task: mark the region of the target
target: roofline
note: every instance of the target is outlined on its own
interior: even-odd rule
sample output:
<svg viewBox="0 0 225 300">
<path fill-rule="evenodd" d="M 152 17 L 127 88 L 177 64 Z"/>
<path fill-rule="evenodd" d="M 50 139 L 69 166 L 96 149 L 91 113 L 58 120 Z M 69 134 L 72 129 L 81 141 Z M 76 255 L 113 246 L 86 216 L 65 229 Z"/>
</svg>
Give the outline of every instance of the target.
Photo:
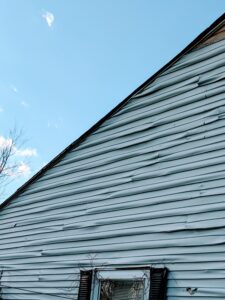
<svg viewBox="0 0 225 300">
<path fill-rule="evenodd" d="M 53 166 L 57 164 L 69 151 L 75 148 L 81 144 L 86 138 L 100 127 L 103 123 L 117 112 L 136 94 L 140 92 L 148 85 L 152 82 L 161 74 L 165 71 L 175 63 L 188 52 L 198 45 L 201 42 L 209 37 L 223 25 L 225 21 L 225 13 L 224 13 L 198 36 L 170 61 L 156 72 L 121 102 L 102 118 L 96 123 L 88 130 L 77 139 L 73 142 L 61 152 L 26 182 L 4 201 L 0 205 L 0 210 L 9 204 L 9 203 L 23 192 L 24 192 L 26 188 L 36 180 L 40 178 L 43 174 Z"/>
</svg>

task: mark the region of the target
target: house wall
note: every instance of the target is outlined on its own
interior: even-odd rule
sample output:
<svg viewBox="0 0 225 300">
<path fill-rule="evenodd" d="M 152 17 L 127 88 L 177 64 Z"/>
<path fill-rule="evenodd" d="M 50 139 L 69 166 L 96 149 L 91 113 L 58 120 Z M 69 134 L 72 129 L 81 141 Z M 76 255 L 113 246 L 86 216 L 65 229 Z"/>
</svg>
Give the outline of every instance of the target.
<svg viewBox="0 0 225 300">
<path fill-rule="evenodd" d="M 119 266 L 144 265 L 165 266 L 169 268 L 168 293 L 168 300 L 185 300 L 192 292 L 192 288 L 197 288 L 191 297 L 208 300 L 225 298 L 225 164 L 225 40 L 216 43 L 194 51 L 188 54 L 141 92 L 130 100 L 121 110 L 107 121 L 78 147 L 65 156 L 63 160 L 50 170 L 0 212 L 0 259 L 1 291 L 3 299 L 37 300 L 68 299 L 76 299 L 79 285 L 79 270 L 96 266 Z"/>
</svg>

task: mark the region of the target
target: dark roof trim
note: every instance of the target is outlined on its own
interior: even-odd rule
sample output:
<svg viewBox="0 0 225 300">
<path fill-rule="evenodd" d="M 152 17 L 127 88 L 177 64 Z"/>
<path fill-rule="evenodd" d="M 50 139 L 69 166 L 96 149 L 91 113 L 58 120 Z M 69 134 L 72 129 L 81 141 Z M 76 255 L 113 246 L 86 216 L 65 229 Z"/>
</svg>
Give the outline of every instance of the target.
<svg viewBox="0 0 225 300">
<path fill-rule="evenodd" d="M 183 56 L 204 40 L 205 40 L 221 27 L 225 22 L 225 13 L 222 15 L 205 30 L 199 35 L 186 47 L 177 55 L 170 61 L 165 65 L 158 71 L 148 79 L 140 86 L 136 89 L 113 109 L 101 119 L 82 135 L 76 140 L 67 147 L 38 172 L 35 175 L 19 188 L 8 198 L 0 205 L 0 209 L 1 209 L 10 203 L 14 199 L 18 196 L 31 184 L 36 180 L 40 178 L 44 173 L 56 164 L 71 150 L 78 146 L 92 133 L 99 128 L 102 124 L 119 110 L 136 94 L 140 92 L 148 85 L 152 82 L 161 74 L 180 59 Z"/>
</svg>

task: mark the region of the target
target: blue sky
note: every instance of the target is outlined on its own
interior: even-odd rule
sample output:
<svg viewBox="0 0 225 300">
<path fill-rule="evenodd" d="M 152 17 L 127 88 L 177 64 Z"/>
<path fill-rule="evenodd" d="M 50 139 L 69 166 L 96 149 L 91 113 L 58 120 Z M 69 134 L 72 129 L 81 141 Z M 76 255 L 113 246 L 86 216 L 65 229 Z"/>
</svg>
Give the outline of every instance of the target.
<svg viewBox="0 0 225 300">
<path fill-rule="evenodd" d="M 172 58 L 225 11 L 225 0 L 153 0 L 97 0 L 93 1 L 77 0 L 0 0 L 0 36 L 1 40 L 0 55 L 0 136 L 6 138 L 9 131 L 15 126 L 24 132 L 23 137 L 26 141 L 22 149 L 26 151 L 17 156 L 21 164 L 29 164 L 27 172 L 8 186 L 6 195 L 10 194 L 20 185 L 97 121 L 155 72 Z"/>
</svg>

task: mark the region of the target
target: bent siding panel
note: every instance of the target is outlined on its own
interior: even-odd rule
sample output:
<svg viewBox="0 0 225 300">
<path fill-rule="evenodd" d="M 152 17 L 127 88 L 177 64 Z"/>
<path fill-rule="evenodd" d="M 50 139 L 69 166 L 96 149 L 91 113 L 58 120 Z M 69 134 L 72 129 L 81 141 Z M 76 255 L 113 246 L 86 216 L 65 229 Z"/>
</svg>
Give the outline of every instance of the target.
<svg viewBox="0 0 225 300">
<path fill-rule="evenodd" d="M 225 41 L 223 40 L 187 54 L 146 88 L 130 100 L 123 108 L 107 121 L 78 147 L 69 153 L 55 166 L 0 212 L 0 274 L 1 279 L 0 292 L 3 299 L 25 299 L 29 300 L 76 299 L 79 285 L 79 270 L 95 266 L 115 266 L 148 265 L 167 266 L 170 271 L 168 281 L 168 300 L 184 300 L 190 296 L 208 300 L 225 298 L 225 255 L 225 222 L 224 218 L 225 208 L 225 160 L 224 156 L 225 144 Z M 196 288 L 195 294 L 190 295 L 190 288 Z"/>
</svg>

